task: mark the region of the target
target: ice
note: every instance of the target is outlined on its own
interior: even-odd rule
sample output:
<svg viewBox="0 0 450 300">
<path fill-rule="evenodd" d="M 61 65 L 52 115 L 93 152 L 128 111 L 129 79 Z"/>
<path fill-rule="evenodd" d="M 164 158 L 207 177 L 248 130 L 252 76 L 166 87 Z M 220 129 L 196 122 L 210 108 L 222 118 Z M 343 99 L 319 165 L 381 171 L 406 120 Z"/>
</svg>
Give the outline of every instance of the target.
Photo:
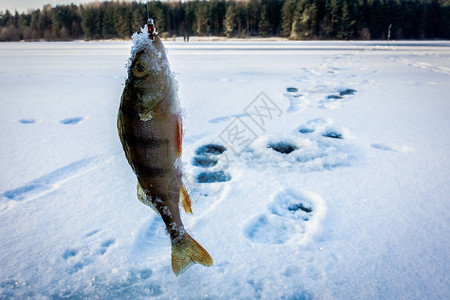
<svg viewBox="0 0 450 300">
<path fill-rule="evenodd" d="M 140 33 L 136 32 L 132 35 L 132 43 L 131 52 L 127 65 L 127 67 L 128 71 L 137 55 L 137 53 L 138 53 L 146 48 L 152 49 L 152 50 L 156 51 L 156 49 L 154 45 L 152 39 L 151 41 L 148 34 L 148 30 L 147 26 L 142 27 Z"/>
<path fill-rule="evenodd" d="M 383 42 L 254 42 L 248 41 L 197 43 L 164 42 L 171 68 L 177 75 L 180 102 L 184 109 L 183 180 L 191 196 L 193 215 L 181 214 L 187 230 L 212 256 L 215 265 L 209 268 L 195 264 L 177 278 L 171 270 L 170 240 L 160 216 L 137 200 L 136 179 L 126 160 L 117 134 L 116 119 L 121 94 L 128 74 L 124 64 L 143 47 L 154 47 L 143 30 L 143 34 L 135 35 L 132 42 L 0 43 L 1 158 L 0 189 L 0 299 L 28 299 L 150 299 L 448 299 L 450 294 L 450 245 L 449 226 L 450 162 L 448 152 L 450 145 L 449 103 L 450 43 L 444 41 L 394 42 L 388 47 Z"/>
</svg>

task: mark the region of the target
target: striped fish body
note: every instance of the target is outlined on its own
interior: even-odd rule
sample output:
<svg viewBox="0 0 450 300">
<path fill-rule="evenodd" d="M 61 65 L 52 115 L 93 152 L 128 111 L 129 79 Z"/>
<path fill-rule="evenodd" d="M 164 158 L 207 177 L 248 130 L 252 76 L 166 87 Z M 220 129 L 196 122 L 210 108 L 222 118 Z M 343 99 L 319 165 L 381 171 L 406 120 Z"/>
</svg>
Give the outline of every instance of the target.
<svg viewBox="0 0 450 300">
<path fill-rule="evenodd" d="M 122 96 L 117 121 L 119 136 L 127 159 L 138 179 L 137 195 L 140 201 L 156 210 L 161 216 L 172 241 L 172 268 L 175 274 L 179 274 L 192 264 L 197 262 L 208 266 L 212 265 L 212 260 L 208 253 L 194 240 L 185 231 L 180 215 L 179 207 L 180 195 L 186 212 L 191 212 L 189 197 L 181 181 L 182 173 L 180 160 L 182 139 L 182 125 L 176 83 L 172 76 L 164 47 L 161 40 L 157 37 L 152 42 L 144 32 L 138 36 L 134 36 L 139 42 L 132 53 L 128 68 L 128 76 Z"/>
<path fill-rule="evenodd" d="M 176 165 L 178 136 L 177 131 L 179 116 L 175 114 L 167 115 L 160 112 L 158 108 L 153 110 L 153 117 L 149 120 L 142 120 L 138 108 L 133 104 L 134 92 L 131 87 L 126 87 L 123 95 L 118 117 L 118 127 L 127 160 L 137 176 L 139 200 L 145 204 L 150 206 L 160 213 L 172 238 L 176 238 L 183 229 L 178 206 L 180 195 L 181 169 Z"/>
</svg>

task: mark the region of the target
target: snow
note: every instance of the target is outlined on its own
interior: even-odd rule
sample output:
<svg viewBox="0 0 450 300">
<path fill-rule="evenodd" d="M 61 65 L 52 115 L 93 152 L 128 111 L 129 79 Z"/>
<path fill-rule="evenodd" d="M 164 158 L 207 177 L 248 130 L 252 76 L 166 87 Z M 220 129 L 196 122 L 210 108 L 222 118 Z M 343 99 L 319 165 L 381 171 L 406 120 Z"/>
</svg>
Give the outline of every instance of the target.
<svg viewBox="0 0 450 300">
<path fill-rule="evenodd" d="M 148 30 L 147 26 L 143 26 L 140 33 L 135 32 L 132 36 L 132 42 L 131 53 L 127 63 L 126 67 L 129 73 L 132 64 L 136 57 L 137 53 L 146 49 L 152 53 L 155 57 L 161 58 L 161 53 L 159 53 L 153 43 L 150 39 L 148 35 Z M 149 61 L 150 66 L 153 70 L 158 71 L 161 69 L 161 66 L 151 63 L 154 61 Z"/>
<path fill-rule="evenodd" d="M 135 176 L 127 163 L 117 134 L 116 115 L 127 71 L 124 67 L 130 55 L 131 42 L 0 43 L 1 158 L 0 189 L 0 298 L 69 299 L 89 298 L 112 299 L 445 299 L 450 297 L 450 250 L 449 221 L 450 167 L 448 151 L 450 144 L 449 103 L 450 42 L 393 42 L 389 47 L 380 42 L 236 42 L 189 43 L 165 42 L 172 71 L 177 74 L 180 101 L 185 113 L 184 126 L 183 165 L 187 187 L 192 197 L 194 215 L 181 214 L 187 230 L 212 255 L 215 265 L 209 268 L 195 265 L 176 278 L 170 268 L 170 242 L 159 216 L 137 200 Z"/>
</svg>

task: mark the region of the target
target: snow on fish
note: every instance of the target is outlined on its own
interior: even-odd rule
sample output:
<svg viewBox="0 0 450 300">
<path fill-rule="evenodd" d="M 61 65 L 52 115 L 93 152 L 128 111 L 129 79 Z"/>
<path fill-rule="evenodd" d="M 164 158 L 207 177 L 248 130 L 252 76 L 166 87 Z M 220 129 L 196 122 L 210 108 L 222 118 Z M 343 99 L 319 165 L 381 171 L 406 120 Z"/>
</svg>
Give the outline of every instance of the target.
<svg viewBox="0 0 450 300">
<path fill-rule="evenodd" d="M 172 270 L 177 276 L 185 271 L 191 264 L 198 263 L 207 266 L 213 266 L 213 261 L 208 252 L 193 239 L 186 231 L 181 220 L 179 208 L 180 196 L 184 210 L 188 213 L 192 213 L 189 196 L 182 182 L 181 154 L 182 150 L 182 119 L 177 93 L 178 87 L 171 71 L 163 43 L 154 30 L 153 22 L 150 18 L 148 23 L 141 29 L 141 33 L 134 33 L 131 54 L 127 67 L 128 74 L 121 100 L 118 116 L 117 126 L 125 155 L 138 180 L 137 189 L 138 200 L 151 207 L 161 215 L 171 239 L 172 255 Z"/>
</svg>

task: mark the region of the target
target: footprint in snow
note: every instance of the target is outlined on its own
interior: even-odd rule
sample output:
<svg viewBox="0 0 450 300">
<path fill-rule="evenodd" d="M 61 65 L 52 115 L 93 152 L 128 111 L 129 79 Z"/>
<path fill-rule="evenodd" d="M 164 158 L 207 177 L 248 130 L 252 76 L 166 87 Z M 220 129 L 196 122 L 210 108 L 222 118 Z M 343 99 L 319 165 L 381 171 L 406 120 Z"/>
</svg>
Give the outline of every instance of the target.
<svg viewBox="0 0 450 300">
<path fill-rule="evenodd" d="M 358 159 L 359 153 L 357 146 L 350 142 L 341 142 L 340 134 L 333 132 L 328 138 L 319 134 L 309 134 L 308 138 L 294 137 L 284 141 L 276 141 L 278 137 L 273 138 L 277 143 L 270 142 L 270 137 L 263 136 L 254 143 L 241 158 L 251 167 L 263 170 L 270 168 L 283 169 L 289 172 L 295 171 L 305 173 L 305 172 L 331 170 L 340 167 L 345 167 L 351 165 L 354 160 Z"/>
<path fill-rule="evenodd" d="M 218 163 L 219 157 L 226 149 L 224 146 L 216 144 L 207 144 L 200 147 L 196 150 L 196 155 L 193 159 L 192 163 L 194 166 L 206 168 L 214 166 Z"/>
<path fill-rule="evenodd" d="M 305 124 L 298 127 L 296 131 L 304 135 L 309 135 L 314 133 L 318 133 L 322 137 L 333 139 L 344 139 L 350 136 L 348 130 L 344 129 L 339 129 L 331 125 L 333 124 L 332 119 L 324 119 L 320 118 L 318 119 L 314 119 L 309 121 Z"/>
<path fill-rule="evenodd" d="M 333 123 L 332 119 L 318 118 L 317 119 L 313 119 L 308 121 L 304 124 L 299 126 L 297 129 L 298 132 L 304 134 L 308 134 L 313 133 L 319 131 L 324 128 L 325 128 Z"/>
<path fill-rule="evenodd" d="M 18 278 L 12 278 L 6 279 L 1 281 L 0 282 L 0 299 L 32 299 L 36 298 L 31 286 L 33 282 L 23 281 Z"/>
<path fill-rule="evenodd" d="M 298 89 L 294 87 L 289 87 L 287 88 L 286 89 L 286 93 L 284 93 L 284 95 L 289 101 L 290 105 L 287 110 L 288 113 L 290 113 L 298 111 L 303 111 L 308 105 L 308 101 L 305 99 L 303 94 L 298 93 Z"/>
<path fill-rule="evenodd" d="M 231 120 L 235 118 L 239 118 L 248 117 L 250 116 L 246 113 L 239 113 L 241 114 L 236 114 L 225 116 L 215 118 L 208 121 L 209 123 L 218 124 L 216 123 L 226 122 Z"/>
<path fill-rule="evenodd" d="M 111 246 L 115 243 L 115 239 L 110 239 L 103 241 L 101 244 L 101 246 L 98 252 L 100 255 L 104 255 L 106 253 L 110 246 Z"/>
<path fill-rule="evenodd" d="M 79 247 L 72 248 L 68 248 L 62 253 L 61 258 L 69 264 L 68 268 L 66 270 L 69 275 L 75 274 L 80 271 L 94 262 L 101 256 L 105 255 L 112 245 L 114 245 L 116 240 L 113 238 L 101 240 L 99 242 L 98 238 L 91 238 L 96 234 L 91 234 L 92 232 L 85 235 L 86 240 L 84 245 Z"/>
<path fill-rule="evenodd" d="M 82 117 L 72 117 L 74 118 L 69 118 L 63 119 L 59 121 L 61 124 L 68 125 L 74 125 L 80 123 L 80 122 L 85 119 Z M 27 118 L 25 119 L 21 119 L 17 122 L 24 124 L 34 124 L 38 122 L 38 120 L 31 118 Z"/>
<path fill-rule="evenodd" d="M 355 94 L 357 91 L 353 89 L 347 88 L 348 89 L 344 89 L 340 90 L 335 94 L 328 95 L 326 98 L 319 101 L 319 108 L 331 109 L 335 109 L 343 105 L 343 103 L 347 101 L 347 97 Z"/>
<path fill-rule="evenodd" d="M 322 134 L 323 137 L 331 138 L 336 139 L 344 139 L 343 134 L 343 133 L 338 131 L 338 130 L 327 128 Z"/>
<path fill-rule="evenodd" d="M 21 123 L 24 124 L 33 124 L 38 122 L 34 119 L 22 119 L 18 121 Z"/>
<path fill-rule="evenodd" d="M 122 270 L 118 272 L 121 276 L 116 276 L 104 273 L 96 274 L 86 285 L 82 285 L 72 289 L 56 290 L 51 295 L 51 299 L 146 299 L 149 297 L 157 297 L 163 295 L 164 292 L 162 287 L 152 278 L 153 272 L 150 268 L 138 269 Z"/>
<path fill-rule="evenodd" d="M 206 183 L 225 182 L 231 180 L 231 176 L 223 171 L 214 171 L 210 172 L 201 172 L 197 177 L 198 184 L 199 183 Z"/>
<path fill-rule="evenodd" d="M 409 147 L 409 146 L 393 144 L 391 143 L 382 143 L 378 142 L 380 143 L 373 143 L 370 145 L 371 147 L 376 149 L 385 151 L 402 152 L 409 152 L 413 151 L 413 148 Z"/>
<path fill-rule="evenodd" d="M 98 233 L 99 232 L 101 231 L 97 229 L 96 229 L 94 230 L 93 230 L 89 232 L 85 235 L 85 238 L 90 237 Z"/>
<path fill-rule="evenodd" d="M 83 120 L 85 119 L 82 117 L 72 117 L 74 118 L 69 118 L 61 120 L 60 121 L 61 124 L 68 125 L 75 125 L 79 123 Z"/>
<path fill-rule="evenodd" d="M 360 152 L 357 146 L 352 141 L 353 137 L 347 129 L 338 127 L 332 125 L 332 120 L 320 118 L 311 120 L 299 126 L 294 132 L 293 136 L 264 135 L 259 137 L 252 142 L 240 158 L 248 163 L 251 167 L 264 169 L 270 167 L 279 168 L 284 168 L 291 171 L 294 170 L 302 172 L 329 170 L 339 167 L 348 166 L 355 160 L 360 157 Z"/>
<path fill-rule="evenodd" d="M 250 220 L 244 230 L 244 235 L 253 242 L 263 244 L 283 244 L 291 241 L 301 243 L 315 231 L 324 212 L 322 199 L 318 195 L 308 192 L 301 192 L 290 189 L 284 189 L 275 195 L 273 201 L 267 206 L 266 211 Z"/>
<path fill-rule="evenodd" d="M 0 199 L 2 198 L 7 201 L 19 202 L 34 199 L 49 193 L 57 189 L 61 183 L 72 178 L 98 167 L 107 162 L 108 160 L 103 157 L 92 157 L 73 162 L 54 170 L 23 185 L 13 189 L 8 190 L 0 194 Z M 5 205 L 1 205 L 0 208 L 0 209 Z"/>
<path fill-rule="evenodd" d="M 299 149 L 298 146 L 292 143 L 290 143 L 286 141 L 281 141 L 283 142 L 270 143 L 266 146 L 269 148 L 270 148 L 275 151 L 282 154 L 288 154 L 298 149 Z"/>
<path fill-rule="evenodd" d="M 339 92 L 339 96 L 343 97 L 348 95 L 352 95 L 356 93 L 357 91 L 353 89 L 343 89 L 345 90 L 340 90 Z"/>
<path fill-rule="evenodd" d="M 70 248 L 66 250 L 65 250 L 62 256 L 62 257 L 64 260 L 68 260 L 69 258 L 74 257 L 79 253 L 79 250 L 78 249 L 74 249 Z"/>
<path fill-rule="evenodd" d="M 307 134 L 312 133 L 315 131 L 314 129 L 305 127 L 301 127 L 303 128 L 299 128 L 298 131 L 299 132 L 303 134 Z"/>
<path fill-rule="evenodd" d="M 148 254 L 152 252 L 152 258 L 156 259 L 160 256 L 163 256 L 170 252 L 170 239 L 166 232 L 165 225 L 161 218 L 159 216 L 155 216 L 144 223 L 141 227 L 134 242 L 132 252 L 132 256 L 138 259 L 142 257 L 148 259 Z"/>
<path fill-rule="evenodd" d="M 206 144 L 201 146 L 195 151 L 195 155 L 192 161 L 192 165 L 199 168 L 205 169 L 198 174 L 196 178 L 198 183 L 206 183 L 225 182 L 231 180 L 231 176 L 223 170 L 217 168 L 212 169 L 217 166 L 222 154 L 228 149 L 222 145 L 218 144 Z"/>
</svg>

